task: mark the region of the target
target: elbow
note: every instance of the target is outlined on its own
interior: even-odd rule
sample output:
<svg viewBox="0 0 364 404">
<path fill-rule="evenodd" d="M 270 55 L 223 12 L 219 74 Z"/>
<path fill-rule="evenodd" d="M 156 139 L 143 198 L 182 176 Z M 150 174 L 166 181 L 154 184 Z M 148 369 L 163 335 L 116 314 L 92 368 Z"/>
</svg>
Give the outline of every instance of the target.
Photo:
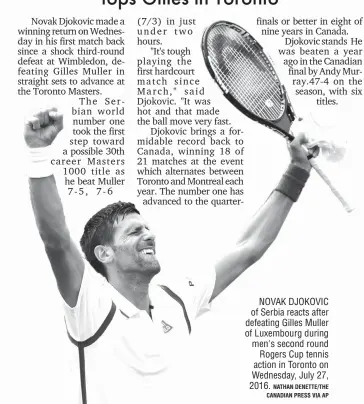
<svg viewBox="0 0 364 404">
<path fill-rule="evenodd" d="M 246 263 L 246 267 L 250 267 L 251 266 L 261 259 L 265 252 L 265 251 L 254 249 L 256 248 L 252 248 L 249 252 L 248 254 L 248 258 Z"/>
<path fill-rule="evenodd" d="M 47 252 L 50 251 L 68 251 L 70 248 L 72 240 L 68 231 L 64 231 L 66 232 L 55 232 L 51 233 L 47 232 L 40 232 L 40 236 L 43 242 L 45 248 Z"/>
<path fill-rule="evenodd" d="M 68 243 L 64 242 L 58 243 L 50 241 L 46 241 L 48 242 L 44 242 L 44 247 L 46 252 L 48 256 L 50 255 L 54 256 L 55 255 L 59 255 L 61 256 L 67 253 L 71 248 L 71 242 Z"/>
<path fill-rule="evenodd" d="M 245 243 L 245 247 L 246 255 L 248 258 L 248 266 L 252 265 L 261 259 L 272 243 L 274 241 L 269 241 L 263 238 L 264 239 L 259 239 L 249 240 L 249 241 Z"/>
<path fill-rule="evenodd" d="M 44 245 L 47 250 L 54 250 L 58 249 L 60 250 L 69 248 L 71 244 L 71 237 L 68 229 L 65 223 L 56 220 L 52 221 L 48 220 L 37 220 L 37 225 L 39 233 Z"/>
<path fill-rule="evenodd" d="M 64 246 L 69 245 L 71 241 L 69 231 L 64 218 L 63 214 L 61 210 L 55 210 L 51 213 L 45 210 L 42 214 L 35 214 L 36 223 L 40 237 L 45 245 L 51 247 L 57 247 L 57 245 Z"/>
</svg>

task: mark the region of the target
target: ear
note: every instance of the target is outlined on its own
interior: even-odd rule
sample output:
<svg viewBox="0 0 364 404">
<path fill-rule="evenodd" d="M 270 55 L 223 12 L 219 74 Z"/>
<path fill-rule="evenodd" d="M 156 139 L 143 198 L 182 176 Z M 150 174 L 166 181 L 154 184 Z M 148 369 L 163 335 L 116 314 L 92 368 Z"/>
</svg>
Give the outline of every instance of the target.
<svg viewBox="0 0 364 404">
<path fill-rule="evenodd" d="M 94 252 L 96 257 L 101 263 L 106 264 L 111 263 L 114 257 L 114 253 L 113 249 L 109 246 L 108 246 L 99 245 L 95 247 Z"/>
</svg>

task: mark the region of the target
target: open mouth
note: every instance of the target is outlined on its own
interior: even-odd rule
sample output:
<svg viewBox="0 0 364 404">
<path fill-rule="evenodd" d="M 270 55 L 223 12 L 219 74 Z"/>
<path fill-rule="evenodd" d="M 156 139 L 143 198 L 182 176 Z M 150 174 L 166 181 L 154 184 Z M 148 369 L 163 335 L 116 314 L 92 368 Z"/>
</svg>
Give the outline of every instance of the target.
<svg viewBox="0 0 364 404">
<path fill-rule="evenodd" d="M 141 250 L 141 253 L 144 255 L 153 255 L 154 257 L 155 253 L 154 250 L 150 248 L 146 248 L 146 249 Z"/>
</svg>

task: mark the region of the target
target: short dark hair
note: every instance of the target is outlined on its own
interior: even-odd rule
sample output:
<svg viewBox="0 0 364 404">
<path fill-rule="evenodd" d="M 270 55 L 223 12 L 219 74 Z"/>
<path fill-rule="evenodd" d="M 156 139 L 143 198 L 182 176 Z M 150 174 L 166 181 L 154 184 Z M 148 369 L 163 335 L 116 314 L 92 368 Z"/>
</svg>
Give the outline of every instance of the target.
<svg viewBox="0 0 364 404">
<path fill-rule="evenodd" d="M 81 248 L 84 253 L 86 258 L 95 270 L 106 278 L 107 276 L 104 265 L 99 261 L 95 255 L 94 250 L 96 246 L 108 244 L 112 241 L 114 225 L 118 218 L 122 219 L 127 215 L 133 213 L 140 214 L 133 203 L 119 201 L 109 205 L 99 211 L 89 219 L 85 226 L 83 235 L 80 240 Z"/>
</svg>

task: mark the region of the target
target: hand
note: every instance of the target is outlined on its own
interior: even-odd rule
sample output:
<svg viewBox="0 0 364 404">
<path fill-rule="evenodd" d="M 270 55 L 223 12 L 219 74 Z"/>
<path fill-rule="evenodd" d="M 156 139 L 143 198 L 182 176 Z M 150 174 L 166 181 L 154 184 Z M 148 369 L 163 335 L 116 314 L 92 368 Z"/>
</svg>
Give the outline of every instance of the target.
<svg viewBox="0 0 364 404">
<path fill-rule="evenodd" d="M 290 153 L 291 159 L 291 163 L 298 166 L 303 169 L 309 172 L 311 169 L 311 165 L 307 157 L 308 155 L 307 148 L 303 147 L 304 145 L 308 143 L 308 139 L 305 131 L 304 130 L 302 125 L 299 125 L 298 132 L 293 141 L 288 143 L 288 148 Z M 301 122 L 303 118 L 299 118 L 299 122 Z"/>
<path fill-rule="evenodd" d="M 24 132 L 24 136 L 26 144 L 31 148 L 35 148 L 46 147 L 52 144 L 52 143 L 58 134 L 63 128 L 63 115 L 57 112 L 56 108 L 44 110 L 39 112 L 32 117 L 26 122 Z"/>
</svg>

